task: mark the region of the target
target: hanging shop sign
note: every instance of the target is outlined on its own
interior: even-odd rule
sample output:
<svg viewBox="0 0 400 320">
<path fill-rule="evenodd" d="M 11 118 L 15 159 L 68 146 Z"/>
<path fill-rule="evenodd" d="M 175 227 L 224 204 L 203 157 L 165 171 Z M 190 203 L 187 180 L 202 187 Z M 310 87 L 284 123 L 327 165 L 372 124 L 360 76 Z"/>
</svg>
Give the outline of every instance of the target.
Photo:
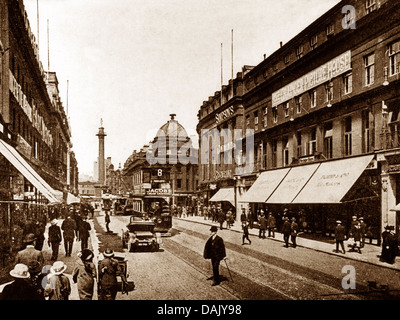
<svg viewBox="0 0 400 320">
<path fill-rule="evenodd" d="M 215 171 L 215 177 L 214 175 L 215 180 L 224 179 L 228 179 L 233 177 L 232 172 L 232 170 L 218 171 L 219 170 Z"/>
</svg>

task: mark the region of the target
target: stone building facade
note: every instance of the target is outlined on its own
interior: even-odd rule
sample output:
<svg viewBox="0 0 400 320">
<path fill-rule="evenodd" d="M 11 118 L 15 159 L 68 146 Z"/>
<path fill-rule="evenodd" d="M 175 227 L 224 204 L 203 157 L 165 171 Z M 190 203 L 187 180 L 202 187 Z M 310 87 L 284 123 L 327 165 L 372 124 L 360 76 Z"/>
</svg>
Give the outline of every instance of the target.
<svg viewBox="0 0 400 320">
<path fill-rule="evenodd" d="M 231 183 L 235 188 L 238 210 L 243 206 L 256 213 L 260 208 L 274 212 L 278 217 L 285 207 L 295 216 L 301 218 L 304 225 L 316 232 L 332 234 L 336 219 L 342 219 L 348 228 L 352 216 L 364 217 L 369 227 L 369 236 L 379 242 L 381 232 L 386 225 L 394 225 L 399 229 L 399 217 L 395 208 L 400 201 L 398 141 L 399 90 L 400 24 L 399 16 L 400 4 L 394 1 L 367 1 L 342 1 L 327 12 L 257 65 L 233 80 L 233 87 L 239 82 L 242 89 L 226 99 L 219 100 L 214 108 L 211 99 L 200 107 L 198 131 L 208 126 L 206 119 L 211 119 L 240 98 L 242 110 L 243 123 L 238 124 L 240 129 L 253 129 L 254 143 L 248 149 L 242 135 L 243 151 L 253 163 L 253 172 L 234 176 Z M 200 184 L 213 183 L 200 174 Z"/>
</svg>

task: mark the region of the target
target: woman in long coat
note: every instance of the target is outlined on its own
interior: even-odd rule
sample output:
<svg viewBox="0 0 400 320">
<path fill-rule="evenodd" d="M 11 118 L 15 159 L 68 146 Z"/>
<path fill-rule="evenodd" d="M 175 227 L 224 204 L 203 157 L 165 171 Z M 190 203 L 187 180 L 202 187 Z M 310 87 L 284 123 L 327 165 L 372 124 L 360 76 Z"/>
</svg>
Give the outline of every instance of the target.
<svg viewBox="0 0 400 320">
<path fill-rule="evenodd" d="M 94 255 L 92 251 L 88 249 L 84 249 L 79 260 L 78 261 L 76 266 L 73 272 L 73 279 L 74 283 L 77 283 L 79 298 L 80 296 L 80 300 L 92 300 L 93 296 L 94 288 L 94 279 L 97 279 L 97 273 L 96 268 L 93 262 L 92 263 Z"/>
<path fill-rule="evenodd" d="M 385 230 L 382 234 L 382 250 L 381 254 L 380 261 L 389 263 L 390 264 L 394 264 L 398 249 L 398 243 L 397 238 L 393 231 L 394 230 L 394 226 L 387 226 L 386 225 Z"/>
</svg>

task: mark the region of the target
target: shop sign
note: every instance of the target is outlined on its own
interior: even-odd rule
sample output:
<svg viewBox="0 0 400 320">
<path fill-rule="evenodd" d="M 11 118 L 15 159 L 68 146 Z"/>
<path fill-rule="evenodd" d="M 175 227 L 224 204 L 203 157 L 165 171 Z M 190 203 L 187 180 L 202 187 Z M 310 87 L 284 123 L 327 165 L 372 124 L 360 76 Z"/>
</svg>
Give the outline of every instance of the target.
<svg viewBox="0 0 400 320">
<path fill-rule="evenodd" d="M 164 188 L 160 188 L 154 189 L 155 188 L 146 190 L 146 195 L 170 195 L 171 193 L 171 189 Z"/>
<path fill-rule="evenodd" d="M 392 164 L 394 165 L 389 165 L 388 168 L 388 173 L 400 173 L 400 164 Z"/>
<path fill-rule="evenodd" d="M 230 107 L 219 113 L 215 115 L 216 121 L 217 124 L 229 118 L 234 112 L 234 108 L 235 107 L 231 106 Z"/>
<path fill-rule="evenodd" d="M 307 156 L 305 157 L 299 158 L 299 163 L 305 163 L 315 161 L 315 157 L 313 156 Z"/>
<path fill-rule="evenodd" d="M 14 194 L 13 196 L 13 200 L 24 200 L 24 194 Z"/>
<path fill-rule="evenodd" d="M 141 192 L 141 186 L 135 185 L 133 189 L 133 193 L 136 194 L 140 194 Z"/>
<path fill-rule="evenodd" d="M 29 144 L 22 136 L 18 135 L 17 138 L 17 145 L 16 149 L 24 155 L 28 157 L 29 158 L 31 157 L 32 149 L 32 148 Z"/>
<path fill-rule="evenodd" d="M 278 90 L 272 93 L 272 108 L 279 105 L 324 83 L 350 70 L 351 70 L 351 51 L 348 50 L 335 58 L 315 69 Z"/>
<path fill-rule="evenodd" d="M 216 180 L 221 179 L 225 179 L 232 178 L 232 170 L 226 170 L 224 171 L 216 171 L 215 174 L 215 178 Z"/>
</svg>

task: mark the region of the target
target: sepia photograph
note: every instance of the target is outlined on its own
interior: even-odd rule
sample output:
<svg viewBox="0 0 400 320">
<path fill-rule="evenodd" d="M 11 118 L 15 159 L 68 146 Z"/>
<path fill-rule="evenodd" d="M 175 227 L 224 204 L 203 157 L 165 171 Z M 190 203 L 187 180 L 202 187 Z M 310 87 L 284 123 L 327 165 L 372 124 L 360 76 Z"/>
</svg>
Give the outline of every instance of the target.
<svg viewBox="0 0 400 320">
<path fill-rule="evenodd" d="M 400 301 L 400 145 L 400 2 L 396 0 L 198 0 L 0 0 L 0 301 L 65 300 L 120 300 L 145 309 L 148 316 L 180 318 L 245 317 L 271 303 L 298 301 Z"/>
</svg>

